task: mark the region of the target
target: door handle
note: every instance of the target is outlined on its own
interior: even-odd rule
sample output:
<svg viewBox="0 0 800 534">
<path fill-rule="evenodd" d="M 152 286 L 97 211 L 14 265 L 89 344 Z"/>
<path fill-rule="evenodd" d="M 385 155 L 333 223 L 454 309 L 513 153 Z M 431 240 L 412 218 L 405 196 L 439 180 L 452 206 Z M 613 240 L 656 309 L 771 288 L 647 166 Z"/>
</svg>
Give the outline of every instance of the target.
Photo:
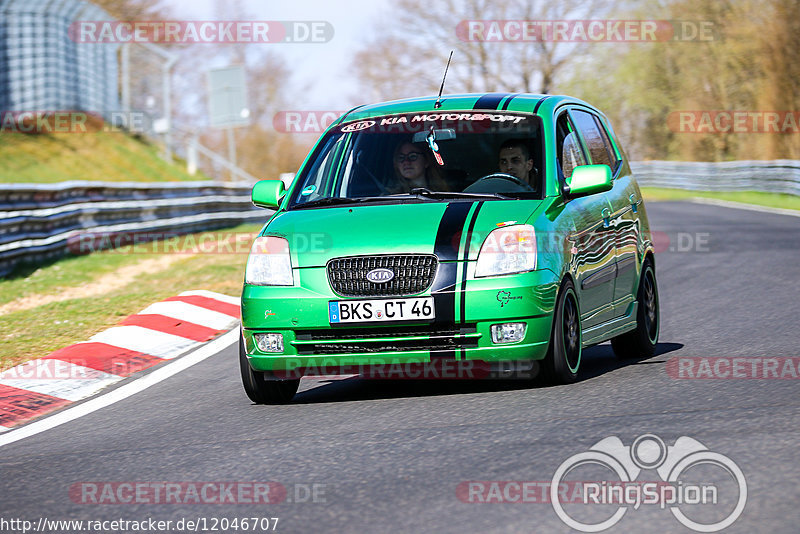
<svg viewBox="0 0 800 534">
<path fill-rule="evenodd" d="M 601 211 L 601 215 L 603 219 L 603 224 L 606 228 L 610 226 L 610 218 L 611 214 L 610 209 L 606 207 Z"/>
<path fill-rule="evenodd" d="M 636 194 L 631 194 L 629 197 L 629 202 L 630 202 L 633 213 L 637 213 L 638 211 L 638 206 L 639 202 L 636 198 Z"/>
</svg>

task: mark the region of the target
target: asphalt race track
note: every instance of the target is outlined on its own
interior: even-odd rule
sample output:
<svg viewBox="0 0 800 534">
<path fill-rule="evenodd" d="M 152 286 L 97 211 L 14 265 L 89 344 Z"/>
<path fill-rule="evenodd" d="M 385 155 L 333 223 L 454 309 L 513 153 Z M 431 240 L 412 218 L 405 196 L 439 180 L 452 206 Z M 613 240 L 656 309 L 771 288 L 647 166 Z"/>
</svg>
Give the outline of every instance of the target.
<svg viewBox="0 0 800 534">
<path fill-rule="evenodd" d="M 571 532 L 548 502 L 469 502 L 462 491 L 469 481 L 501 481 L 508 490 L 508 481 L 550 481 L 561 463 L 607 437 L 616 436 L 628 447 L 642 434 L 657 434 L 668 446 L 684 435 L 729 458 L 742 470 L 748 487 L 745 511 L 725 532 L 799 532 L 800 504 L 800 382 L 796 379 L 675 379 L 667 371 L 671 357 L 743 357 L 748 371 L 754 358 L 798 357 L 800 304 L 800 218 L 683 202 L 648 203 L 651 226 L 670 238 L 656 258 L 663 327 L 657 356 L 645 361 L 619 362 L 606 344 L 585 350 L 581 381 L 568 387 L 529 387 L 513 381 L 304 381 L 294 403 L 287 406 L 254 406 L 246 399 L 240 383 L 235 345 L 130 398 L 66 424 L 0 448 L 0 518 L 114 520 L 278 517 L 277 532 Z M 162 503 L 86 504 L 70 488 L 79 483 L 218 482 L 260 482 L 275 481 L 289 492 L 279 504 Z M 652 504 L 630 509 L 609 532 L 692 532 L 667 510 Z M 654 470 L 638 479 L 659 480 Z"/>
</svg>

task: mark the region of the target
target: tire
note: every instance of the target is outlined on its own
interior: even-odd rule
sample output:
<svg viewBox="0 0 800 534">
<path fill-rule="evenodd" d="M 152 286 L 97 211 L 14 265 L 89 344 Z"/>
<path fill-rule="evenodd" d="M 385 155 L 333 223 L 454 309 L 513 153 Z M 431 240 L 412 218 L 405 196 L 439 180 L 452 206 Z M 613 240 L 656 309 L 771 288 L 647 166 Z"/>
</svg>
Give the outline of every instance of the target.
<svg viewBox="0 0 800 534">
<path fill-rule="evenodd" d="M 617 357 L 621 359 L 646 358 L 653 356 L 658 339 L 660 327 L 660 317 L 658 292 L 655 274 L 652 262 L 648 257 L 643 264 L 637 296 L 638 303 L 636 329 L 611 339 L 612 348 Z"/>
<path fill-rule="evenodd" d="M 543 380 L 549 384 L 568 384 L 577 380 L 581 359 L 581 341 L 580 310 L 577 296 L 572 281 L 568 279 L 563 284 L 556 303 L 549 347 L 541 368 Z"/>
<path fill-rule="evenodd" d="M 239 359 L 242 382 L 246 393 L 249 399 L 257 404 L 284 404 L 290 402 L 296 393 L 301 379 L 283 380 L 265 380 L 265 372 L 254 371 L 251 367 L 247 359 L 243 340 L 240 335 L 239 346 Z"/>
</svg>

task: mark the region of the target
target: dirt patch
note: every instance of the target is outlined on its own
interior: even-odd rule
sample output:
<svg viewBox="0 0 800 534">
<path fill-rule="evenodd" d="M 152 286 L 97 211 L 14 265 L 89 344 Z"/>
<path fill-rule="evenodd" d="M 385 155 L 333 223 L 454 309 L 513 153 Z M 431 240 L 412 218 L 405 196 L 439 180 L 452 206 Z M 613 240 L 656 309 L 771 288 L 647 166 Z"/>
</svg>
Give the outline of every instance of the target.
<svg viewBox="0 0 800 534">
<path fill-rule="evenodd" d="M 91 283 L 78 287 L 70 287 L 57 294 L 36 294 L 20 298 L 0 306 L 0 316 L 19 311 L 30 309 L 55 302 L 102 295 L 125 286 L 132 282 L 139 274 L 156 272 L 166 269 L 176 261 L 188 258 L 193 255 L 184 255 L 168 254 L 156 258 L 146 259 L 135 264 L 122 267 L 113 272 L 104 275 Z"/>
</svg>

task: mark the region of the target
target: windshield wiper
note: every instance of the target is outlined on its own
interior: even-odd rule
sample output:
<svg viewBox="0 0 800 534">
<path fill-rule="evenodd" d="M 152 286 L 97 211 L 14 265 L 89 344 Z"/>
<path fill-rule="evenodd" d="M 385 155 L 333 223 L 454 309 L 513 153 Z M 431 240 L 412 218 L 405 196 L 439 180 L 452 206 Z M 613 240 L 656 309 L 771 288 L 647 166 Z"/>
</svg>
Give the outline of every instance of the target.
<svg viewBox="0 0 800 534">
<path fill-rule="evenodd" d="M 373 196 L 353 198 L 347 197 L 327 197 L 300 204 L 294 204 L 291 208 L 296 209 L 316 207 L 354 204 L 370 202 L 392 201 L 397 199 L 397 195 L 392 195 L 390 196 Z"/>
<path fill-rule="evenodd" d="M 296 209 L 315 207 L 345 204 L 350 204 L 357 203 L 361 200 L 347 197 L 326 197 L 300 204 L 294 204 L 291 208 Z"/>
<path fill-rule="evenodd" d="M 354 198 L 346 197 L 326 197 L 300 204 L 294 204 L 290 209 L 299 209 L 341 205 L 357 204 L 371 202 L 389 202 L 406 199 L 415 199 L 433 201 L 441 199 L 464 198 L 490 198 L 506 200 L 515 198 L 498 193 L 476 193 L 433 191 L 427 188 L 421 187 L 411 189 L 411 193 L 404 193 L 382 196 L 374 196 Z"/>
<path fill-rule="evenodd" d="M 411 194 L 420 198 L 486 198 L 509 199 L 515 198 L 498 193 L 475 193 L 457 192 L 435 191 L 422 187 L 411 189 Z"/>
</svg>

